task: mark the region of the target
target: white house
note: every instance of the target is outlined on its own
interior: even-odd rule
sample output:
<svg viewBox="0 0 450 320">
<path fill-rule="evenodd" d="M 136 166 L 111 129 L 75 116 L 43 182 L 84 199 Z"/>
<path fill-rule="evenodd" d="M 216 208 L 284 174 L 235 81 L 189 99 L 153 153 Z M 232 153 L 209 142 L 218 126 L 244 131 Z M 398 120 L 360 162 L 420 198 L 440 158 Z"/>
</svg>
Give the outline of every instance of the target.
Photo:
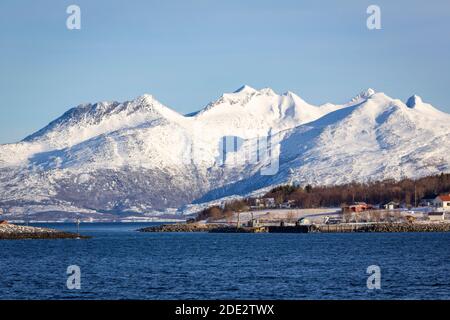
<svg viewBox="0 0 450 320">
<path fill-rule="evenodd" d="M 447 195 L 440 195 L 434 199 L 434 205 L 437 206 L 435 207 L 444 211 L 450 212 L 450 194 L 445 194 Z"/>
<path fill-rule="evenodd" d="M 260 198 L 262 199 L 257 198 L 256 200 L 255 198 L 255 207 L 264 208 L 271 208 L 275 207 L 275 199 L 273 198 Z"/>
<path fill-rule="evenodd" d="M 396 202 L 392 201 L 390 202 L 389 202 L 383 205 L 384 209 L 389 210 L 393 210 L 398 209 L 400 208 L 400 204 Z"/>
</svg>

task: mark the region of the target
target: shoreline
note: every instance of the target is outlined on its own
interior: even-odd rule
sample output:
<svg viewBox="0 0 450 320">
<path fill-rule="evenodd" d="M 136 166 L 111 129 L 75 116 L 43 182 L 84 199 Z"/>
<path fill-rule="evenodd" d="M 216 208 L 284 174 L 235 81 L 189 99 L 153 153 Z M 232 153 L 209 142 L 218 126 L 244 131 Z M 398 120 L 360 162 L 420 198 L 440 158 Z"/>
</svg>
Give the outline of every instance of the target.
<svg viewBox="0 0 450 320">
<path fill-rule="evenodd" d="M 219 224 L 174 224 L 166 225 L 166 224 L 138 229 L 139 232 L 167 233 L 194 232 L 217 233 L 369 233 L 399 233 L 422 232 L 450 232 L 450 223 L 442 222 L 438 223 L 384 223 L 362 224 L 347 224 L 325 225 L 308 225 L 286 226 L 278 226 L 236 227 L 235 225 Z"/>
<path fill-rule="evenodd" d="M 196 224 L 176 223 L 171 224 L 162 224 L 160 225 L 147 227 L 136 230 L 140 232 L 155 232 L 153 233 L 161 232 L 165 233 L 170 232 L 208 232 L 214 229 L 218 228 L 223 227 L 223 224 Z"/>
<path fill-rule="evenodd" d="M 60 231 L 55 229 L 43 228 L 27 226 L 22 226 L 8 223 L 0 224 L 0 240 L 15 240 L 50 239 L 88 239 L 92 237 L 80 235 L 75 233 Z"/>
<path fill-rule="evenodd" d="M 162 223 L 166 224 L 171 223 L 182 223 L 186 220 L 176 219 L 178 220 L 156 220 L 152 221 L 146 220 L 137 220 L 133 221 L 123 220 L 92 220 L 94 221 L 81 220 L 80 222 L 84 224 L 106 224 L 113 223 L 122 224 L 145 223 Z M 66 220 L 62 221 L 56 220 L 17 220 L 9 220 L 8 218 L 9 223 L 19 225 L 27 224 L 31 225 L 36 224 L 72 224 L 76 223 L 76 220 Z"/>
</svg>

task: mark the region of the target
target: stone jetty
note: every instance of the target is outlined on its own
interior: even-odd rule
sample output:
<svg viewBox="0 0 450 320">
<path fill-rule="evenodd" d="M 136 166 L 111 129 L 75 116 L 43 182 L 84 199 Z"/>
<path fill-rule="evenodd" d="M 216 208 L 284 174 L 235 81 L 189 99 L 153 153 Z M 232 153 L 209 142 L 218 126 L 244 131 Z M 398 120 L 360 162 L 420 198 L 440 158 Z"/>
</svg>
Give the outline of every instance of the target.
<svg viewBox="0 0 450 320">
<path fill-rule="evenodd" d="M 347 223 L 349 224 L 323 225 L 317 225 L 312 228 L 310 232 L 333 233 L 367 232 L 395 233 L 396 232 L 450 232 L 450 223 L 379 223 L 357 224 Z"/>
<path fill-rule="evenodd" d="M 143 232 L 201 232 L 224 233 L 339 233 L 362 232 L 383 232 L 387 233 L 402 232 L 450 232 L 450 223 L 380 223 L 354 224 L 350 223 L 331 225 L 309 225 L 287 226 L 270 226 L 248 227 L 241 227 L 237 228 L 235 225 L 221 224 L 199 224 L 195 223 L 189 224 L 178 223 L 174 224 L 166 224 L 149 227 L 137 230 Z"/>
<path fill-rule="evenodd" d="M 30 239 L 75 239 L 80 238 L 85 239 L 90 237 L 83 236 L 79 236 L 78 234 L 59 231 L 54 229 L 33 227 L 29 226 L 23 226 L 12 224 L 2 221 L 0 224 L 0 240 L 7 240 Z"/>
<path fill-rule="evenodd" d="M 174 224 L 165 224 L 143 228 L 137 231 L 144 232 L 208 232 L 214 229 L 224 226 L 220 224 L 208 224 L 186 223 L 188 224 L 180 223 L 176 223 Z"/>
<path fill-rule="evenodd" d="M 380 224 L 370 225 L 366 227 L 364 231 L 371 232 L 450 232 L 450 223 L 390 223 L 388 224 Z"/>
</svg>

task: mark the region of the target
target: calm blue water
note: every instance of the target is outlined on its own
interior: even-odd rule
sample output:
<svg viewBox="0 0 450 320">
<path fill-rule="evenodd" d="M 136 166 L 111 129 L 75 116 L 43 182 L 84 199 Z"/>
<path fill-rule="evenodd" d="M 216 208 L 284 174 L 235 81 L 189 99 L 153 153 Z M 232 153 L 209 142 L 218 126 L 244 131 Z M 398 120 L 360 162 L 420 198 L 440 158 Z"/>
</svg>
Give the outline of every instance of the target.
<svg viewBox="0 0 450 320">
<path fill-rule="evenodd" d="M 28 240 L 0 241 L 0 299 L 7 299 L 450 299 L 450 233 L 358 234 L 214 234 L 192 233 L 140 233 L 133 230 L 150 224 L 85 224 L 81 226 L 82 233 L 94 236 L 91 240 Z M 381 266 L 381 290 L 371 291 L 366 288 L 366 270 L 369 265 Z M 66 270 L 69 265 L 78 265 L 81 269 L 81 290 L 70 290 L 66 288 Z M 68 224 L 48 224 L 46 226 L 75 232 L 75 226 Z"/>
</svg>

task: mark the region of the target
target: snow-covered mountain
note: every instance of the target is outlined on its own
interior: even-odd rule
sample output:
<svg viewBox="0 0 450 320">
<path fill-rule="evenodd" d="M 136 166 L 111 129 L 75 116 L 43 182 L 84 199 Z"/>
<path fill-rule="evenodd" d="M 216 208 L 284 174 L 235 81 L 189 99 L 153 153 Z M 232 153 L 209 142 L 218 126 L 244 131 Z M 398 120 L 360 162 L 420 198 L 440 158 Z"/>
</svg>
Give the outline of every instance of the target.
<svg viewBox="0 0 450 320">
<path fill-rule="evenodd" d="M 182 207 L 191 203 L 199 203 L 236 195 L 243 195 L 278 184 L 290 182 L 320 184 L 329 184 L 390 178 L 415 177 L 450 171 L 450 115 L 438 110 L 417 96 L 410 97 L 406 103 L 369 89 L 342 105 L 328 104 L 317 106 L 309 104 L 293 93 L 277 94 L 269 88 L 259 90 L 244 86 L 234 92 L 225 94 L 196 113 L 182 115 L 165 106 L 148 94 L 124 103 L 108 102 L 81 105 L 70 110 L 44 128 L 18 143 L 0 146 L 0 213 L 56 211 L 131 212 L 152 214 Z"/>
</svg>

